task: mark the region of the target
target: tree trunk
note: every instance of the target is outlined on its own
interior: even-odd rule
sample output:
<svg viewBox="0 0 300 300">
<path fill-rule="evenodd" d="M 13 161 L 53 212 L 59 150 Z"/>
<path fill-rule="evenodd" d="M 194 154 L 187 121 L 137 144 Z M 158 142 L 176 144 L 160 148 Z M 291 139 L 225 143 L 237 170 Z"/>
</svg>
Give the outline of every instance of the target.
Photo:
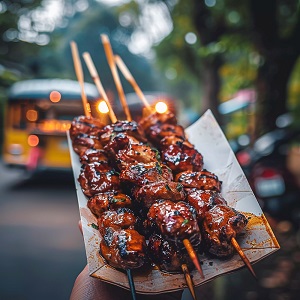
<svg viewBox="0 0 300 300">
<path fill-rule="evenodd" d="M 276 127 L 276 120 L 278 116 L 287 112 L 288 110 L 287 103 L 288 83 L 291 73 L 296 62 L 297 56 L 295 55 L 281 55 L 280 57 L 272 58 L 265 57 L 265 62 L 259 69 L 256 83 L 258 99 L 257 100 L 257 110 L 256 119 L 255 138 L 266 132 L 270 131 Z"/>
<path fill-rule="evenodd" d="M 222 61 L 219 56 L 215 56 L 205 60 L 203 60 L 203 70 L 202 74 L 203 90 L 203 97 L 201 105 L 201 114 L 205 112 L 205 111 L 210 108 L 218 122 L 222 124 L 221 116 L 218 110 L 219 100 L 219 94 L 221 86 L 221 82 L 219 73 L 219 69 L 222 65 Z"/>
</svg>

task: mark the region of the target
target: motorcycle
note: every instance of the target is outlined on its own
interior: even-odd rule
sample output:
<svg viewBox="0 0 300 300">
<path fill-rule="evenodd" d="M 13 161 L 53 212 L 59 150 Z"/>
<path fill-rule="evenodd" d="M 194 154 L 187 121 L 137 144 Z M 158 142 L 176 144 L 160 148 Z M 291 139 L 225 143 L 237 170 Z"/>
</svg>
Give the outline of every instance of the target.
<svg viewBox="0 0 300 300">
<path fill-rule="evenodd" d="M 256 140 L 254 144 L 236 153 L 237 158 L 264 212 L 268 213 L 272 217 L 277 220 L 288 220 L 298 227 L 300 224 L 300 129 L 293 129 L 289 126 L 283 128 L 277 128 L 273 131 L 267 133 Z"/>
</svg>

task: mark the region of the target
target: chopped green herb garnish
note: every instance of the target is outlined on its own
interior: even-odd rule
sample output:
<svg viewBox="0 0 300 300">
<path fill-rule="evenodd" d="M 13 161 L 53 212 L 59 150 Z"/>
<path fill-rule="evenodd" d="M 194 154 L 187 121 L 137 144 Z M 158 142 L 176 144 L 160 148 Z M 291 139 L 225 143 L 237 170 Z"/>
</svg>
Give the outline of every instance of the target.
<svg viewBox="0 0 300 300">
<path fill-rule="evenodd" d="M 186 219 L 182 222 L 182 226 L 187 225 L 185 224 L 189 223 L 189 221 L 190 220 Z"/>
<path fill-rule="evenodd" d="M 157 161 L 156 165 L 156 169 L 157 168 L 160 175 L 162 174 L 162 170 L 161 166 Z"/>
<path fill-rule="evenodd" d="M 124 198 L 113 198 L 112 201 L 114 203 L 120 202 L 124 202 L 127 200 Z"/>
<path fill-rule="evenodd" d="M 165 188 L 169 191 L 171 191 L 171 189 L 167 183 L 165 186 Z"/>
<path fill-rule="evenodd" d="M 95 223 L 91 223 L 92 228 L 93 228 L 97 230 L 99 230 L 99 228 Z"/>
<path fill-rule="evenodd" d="M 178 192 L 182 191 L 183 187 L 181 184 L 177 184 L 176 188 Z"/>
</svg>

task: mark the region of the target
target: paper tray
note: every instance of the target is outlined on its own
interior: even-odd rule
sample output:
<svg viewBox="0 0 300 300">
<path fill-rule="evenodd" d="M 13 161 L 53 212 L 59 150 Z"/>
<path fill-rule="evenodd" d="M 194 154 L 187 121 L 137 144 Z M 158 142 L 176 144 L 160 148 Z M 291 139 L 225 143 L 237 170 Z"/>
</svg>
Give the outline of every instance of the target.
<svg viewBox="0 0 300 300">
<path fill-rule="evenodd" d="M 271 228 L 266 219 L 233 152 L 229 146 L 228 142 L 210 110 L 208 110 L 203 116 L 186 130 L 189 140 L 204 157 L 204 168 L 216 174 L 222 182 L 222 194 L 230 206 L 244 213 L 249 219 L 245 232 L 237 241 L 250 261 L 254 263 L 273 253 L 280 248 Z M 87 199 L 83 193 L 77 180 L 79 176 L 81 167 L 78 156 L 73 150 L 69 134 L 68 139 L 72 165 L 77 193 L 88 265 L 90 275 L 112 284 L 129 289 L 128 279 L 126 273 L 115 269 L 109 266 L 99 253 L 99 247 L 101 239 L 100 232 L 92 225 L 97 224 L 97 220 L 87 207 Z M 183 274 L 171 274 L 160 271 L 156 268 L 145 270 L 132 270 L 137 293 L 156 294 L 179 290 L 187 287 Z M 201 279 L 197 270 L 192 271 L 194 285 L 198 286 L 219 276 L 239 269 L 245 265 L 237 254 L 229 259 L 212 259 L 204 255 L 199 255 L 205 279 Z"/>
</svg>

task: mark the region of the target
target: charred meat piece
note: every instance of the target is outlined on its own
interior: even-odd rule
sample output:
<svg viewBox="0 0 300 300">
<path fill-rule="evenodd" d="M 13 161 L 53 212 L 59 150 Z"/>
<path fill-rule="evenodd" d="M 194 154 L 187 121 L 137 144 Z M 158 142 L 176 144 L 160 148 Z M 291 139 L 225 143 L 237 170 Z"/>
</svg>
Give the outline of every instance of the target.
<svg viewBox="0 0 300 300">
<path fill-rule="evenodd" d="M 152 126 L 151 126 L 148 131 L 147 136 L 150 142 L 151 142 L 155 145 L 159 145 L 161 140 L 167 136 L 176 136 L 183 139 L 185 138 L 185 135 L 183 127 L 179 125 L 165 124 L 157 124 Z"/>
<path fill-rule="evenodd" d="M 203 167 L 203 157 L 196 149 L 192 148 L 185 147 L 184 144 L 177 144 L 171 145 L 169 147 L 162 150 L 161 155 L 162 160 L 174 173 L 178 173 L 186 171 L 201 171 Z"/>
<path fill-rule="evenodd" d="M 183 264 L 187 264 L 190 270 L 193 269 L 193 264 L 189 257 L 188 253 L 187 253 L 184 248 L 181 252 L 176 245 L 176 244 L 163 238 L 162 236 L 157 234 L 150 235 L 148 246 L 148 252 L 151 259 L 153 263 L 154 263 L 163 271 L 174 273 L 182 272 L 181 265 Z"/>
<path fill-rule="evenodd" d="M 217 192 L 209 190 L 205 190 L 191 189 L 188 193 L 186 200 L 190 205 L 196 209 L 197 214 L 197 218 L 199 222 L 203 220 L 205 213 L 214 206 L 220 204 L 227 205 L 227 201 L 223 198 L 219 192 Z"/>
<path fill-rule="evenodd" d="M 70 136 L 72 140 L 77 136 L 80 134 L 86 134 L 92 136 L 99 137 L 103 132 L 103 128 L 106 126 L 97 119 L 92 117 L 83 116 L 79 116 L 74 118 L 71 124 L 70 131 Z"/>
<path fill-rule="evenodd" d="M 100 244 L 100 251 L 102 255 L 106 260 L 108 264 L 116 268 L 125 269 L 130 269 L 137 268 L 141 267 L 144 263 L 146 258 L 146 245 L 145 238 L 141 235 L 134 229 L 125 229 L 116 231 L 111 228 L 106 228 L 106 230 L 102 240 Z"/>
<path fill-rule="evenodd" d="M 117 121 L 116 123 L 108 125 L 104 127 L 104 132 L 101 136 L 101 141 L 105 144 L 109 143 L 114 136 L 120 133 L 126 133 L 126 135 L 133 137 L 139 141 L 142 142 L 146 142 L 143 131 L 140 128 L 136 122 L 132 121 Z"/>
<path fill-rule="evenodd" d="M 74 135 L 72 142 L 73 148 L 75 152 L 79 155 L 83 154 L 83 153 L 89 149 L 103 149 L 103 146 L 101 142 L 100 141 L 98 136 L 94 136 L 87 134 L 79 134 L 75 136 Z"/>
<path fill-rule="evenodd" d="M 193 246 L 197 246 L 201 241 L 201 236 L 196 217 L 196 213 L 195 209 L 188 204 L 181 201 L 176 203 L 170 200 L 162 200 L 153 204 L 150 208 L 148 212 L 147 216 L 149 220 L 150 224 L 157 228 L 164 238 L 171 240 L 177 243 L 181 243 L 183 239 L 189 239 Z"/>
<path fill-rule="evenodd" d="M 108 158 L 105 151 L 101 149 L 88 149 L 83 153 L 81 153 L 80 158 L 81 165 L 82 164 L 88 164 L 98 162 L 103 162 L 108 161 Z"/>
<path fill-rule="evenodd" d="M 103 193 L 97 194 L 90 198 L 87 203 L 88 208 L 92 211 L 92 213 L 99 217 L 103 212 L 110 210 L 116 210 L 123 207 L 128 207 L 128 208 L 132 206 L 132 202 L 130 197 L 120 192 L 109 192 L 107 193 Z"/>
<path fill-rule="evenodd" d="M 120 208 L 116 210 L 109 210 L 102 213 L 98 218 L 98 225 L 100 233 L 103 235 L 105 234 L 105 229 L 109 227 L 113 228 L 114 230 L 125 229 L 134 229 L 135 224 L 137 220 L 133 212 L 128 208 Z"/>
<path fill-rule="evenodd" d="M 202 234 L 204 245 L 204 249 L 209 253 L 215 256 L 220 257 L 226 257 L 231 255 L 234 253 L 234 249 L 231 243 L 231 238 L 236 236 L 244 229 L 248 222 L 247 218 L 241 213 L 230 207 L 226 205 L 216 205 L 207 212 L 205 214 L 204 219 L 202 223 Z"/>
<path fill-rule="evenodd" d="M 146 145 L 139 145 L 133 144 L 123 150 L 119 150 L 117 155 L 116 156 L 117 161 L 120 169 L 124 169 L 127 165 L 131 165 L 139 163 L 148 164 L 146 163 L 156 162 L 157 160 L 157 151 Z"/>
<path fill-rule="evenodd" d="M 172 171 L 164 165 L 162 165 L 158 162 L 154 162 L 146 164 L 139 163 L 135 165 L 127 165 L 125 169 L 121 171 L 120 176 L 120 182 L 127 182 L 135 185 L 136 186 L 142 186 L 154 182 L 167 180 L 168 181 L 172 181 L 173 179 Z"/>
<path fill-rule="evenodd" d="M 176 145 L 182 148 L 187 149 L 193 149 L 194 147 L 187 139 L 178 137 L 179 136 L 170 135 L 172 136 L 167 136 L 160 141 L 160 148 L 163 149 L 167 148 L 171 145 Z"/>
<path fill-rule="evenodd" d="M 119 177 L 115 170 L 111 169 L 107 164 L 99 163 L 90 164 L 84 165 L 79 176 L 78 180 L 84 194 L 89 197 L 99 193 L 103 193 L 108 192 L 112 190 L 120 190 L 120 184 Z"/>
<path fill-rule="evenodd" d="M 175 116 L 172 112 L 167 112 L 163 114 L 161 114 L 156 112 L 142 119 L 139 123 L 140 127 L 143 129 L 146 134 L 148 134 L 149 128 L 155 125 L 168 124 L 176 125 L 177 124 L 177 120 Z"/>
<path fill-rule="evenodd" d="M 201 190 L 213 190 L 219 192 L 220 192 L 221 188 L 221 183 L 216 175 L 206 170 L 202 170 L 204 171 L 194 172 L 190 171 L 182 172 L 176 175 L 175 177 L 175 181 L 180 182 L 184 187 L 185 188 L 195 188 Z"/>
<path fill-rule="evenodd" d="M 105 145 L 104 150 L 107 151 L 108 155 L 111 157 L 115 158 L 119 150 L 122 150 L 130 146 L 136 144 L 136 145 L 143 144 L 135 138 L 126 134 L 127 133 L 119 133 L 112 137 L 110 141 Z"/>
<path fill-rule="evenodd" d="M 149 208 L 156 200 L 163 199 L 168 199 L 174 202 L 183 201 L 185 198 L 186 194 L 181 184 L 176 182 L 170 181 L 158 181 L 160 182 L 155 182 L 138 187 L 133 190 L 133 195 L 138 202 L 142 203 L 144 207 Z"/>
</svg>

